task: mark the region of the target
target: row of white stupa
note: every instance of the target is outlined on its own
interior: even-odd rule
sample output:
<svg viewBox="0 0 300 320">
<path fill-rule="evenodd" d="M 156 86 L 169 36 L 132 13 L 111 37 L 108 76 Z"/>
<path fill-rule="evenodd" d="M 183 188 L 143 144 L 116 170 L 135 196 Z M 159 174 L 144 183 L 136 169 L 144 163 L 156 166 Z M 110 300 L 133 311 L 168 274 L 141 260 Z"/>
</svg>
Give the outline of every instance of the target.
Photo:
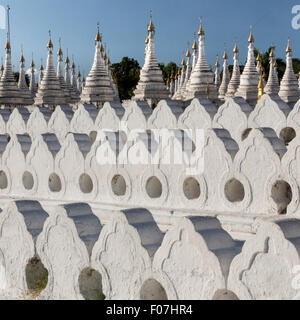
<svg viewBox="0 0 300 320">
<path fill-rule="evenodd" d="M 20 60 L 20 71 L 18 84 L 16 83 L 11 62 L 11 47 L 8 39 L 5 48 L 6 52 L 5 57 L 5 65 L 1 67 L 2 74 L 0 80 L 0 105 L 5 106 L 34 105 L 43 105 L 52 106 L 70 104 L 75 104 L 79 102 L 90 103 L 98 105 L 105 101 L 112 101 L 119 100 L 119 96 L 117 88 L 113 80 L 110 69 L 110 60 L 106 53 L 102 44 L 102 38 L 100 34 L 98 24 L 98 31 L 95 40 L 96 45 L 94 62 L 91 70 L 86 79 L 81 79 L 80 70 L 76 77 L 74 61 L 71 66 L 71 76 L 70 73 L 70 61 L 68 55 L 65 60 L 65 75 L 63 75 L 63 54 L 61 44 L 57 53 L 58 57 L 57 72 L 55 70 L 53 60 L 53 45 L 50 32 L 50 38 L 47 45 L 48 53 L 46 70 L 44 70 L 43 65 L 40 66 L 39 83 L 35 84 L 35 65 L 33 59 L 30 65 L 30 84 L 28 88 L 25 76 L 25 60 L 22 52 Z"/>
<path fill-rule="evenodd" d="M 255 105 L 260 98 L 265 93 L 279 95 L 281 99 L 292 106 L 299 100 L 300 96 L 298 81 L 292 67 L 292 51 L 289 40 L 286 52 L 286 70 L 280 85 L 278 79 L 277 66 L 273 47 L 270 53 L 270 70 L 268 80 L 266 84 L 262 75 L 262 66 L 259 57 L 255 65 L 254 46 L 254 38 L 251 30 L 248 42 L 249 43 L 247 61 L 242 74 L 240 74 L 238 48 L 236 43 L 233 51 L 234 55 L 234 64 L 231 79 L 228 67 L 228 56 L 224 51 L 223 76 L 220 82 L 220 76 L 219 61 L 217 60 L 215 72 L 214 74 L 207 62 L 205 54 L 205 33 L 201 22 L 198 34 L 198 45 L 195 37 L 192 49 L 193 60 L 191 64 L 191 54 L 189 48 L 186 53 L 187 61 L 182 60 L 182 71 L 175 80 L 173 76 L 165 88 L 160 69 L 156 59 L 154 45 L 154 37 L 155 29 L 151 17 L 146 40 L 145 63 L 142 69 L 139 83 L 135 92 L 134 100 L 148 100 L 152 105 L 161 99 L 170 98 L 180 100 L 187 100 L 197 97 L 205 97 L 216 103 L 224 101 L 228 97 L 238 96 L 242 97 L 251 105 Z"/>
<path fill-rule="evenodd" d="M 147 100 L 150 105 L 154 106 L 162 99 L 170 98 L 180 100 L 187 100 L 197 97 L 205 97 L 216 103 L 224 101 L 228 97 L 239 96 L 244 98 L 250 105 L 254 105 L 263 93 L 279 95 L 281 99 L 292 106 L 299 100 L 300 96 L 298 81 L 292 67 L 292 50 L 289 42 L 286 51 L 286 71 L 279 86 L 275 55 L 273 48 L 270 53 L 270 69 L 268 81 L 264 84 L 260 60 L 255 65 L 254 48 L 254 38 L 251 30 L 249 38 L 248 55 L 246 64 L 242 74 L 240 74 L 238 55 L 239 50 L 236 43 L 234 49 L 234 64 L 231 79 L 228 68 L 228 57 L 226 51 L 224 54 L 223 73 L 222 82 L 220 78 L 219 62 L 216 63 L 215 75 L 207 62 L 205 54 L 205 34 L 201 23 L 198 33 L 199 39 L 193 43 L 193 60 L 191 64 L 191 50 L 187 50 L 187 63 L 183 62 L 182 72 L 178 79 L 171 79 L 170 83 L 165 84 L 156 57 L 154 43 L 155 28 L 151 16 L 147 32 L 144 66 L 141 70 L 138 84 L 134 92 L 133 100 Z M 41 65 L 38 89 L 34 82 L 34 62 L 31 63 L 31 79 L 29 89 L 25 80 L 23 53 L 20 60 L 20 76 L 18 86 L 15 82 L 11 62 L 11 50 L 9 40 L 5 47 L 6 51 L 5 64 L 0 81 L 0 105 L 14 106 L 19 105 L 44 105 L 53 106 L 65 104 L 90 103 L 100 106 L 105 102 L 119 100 L 118 89 L 113 80 L 110 68 L 110 61 L 103 47 L 98 24 L 98 30 L 95 40 L 95 54 L 93 66 L 86 79 L 81 84 L 80 71 L 76 78 L 74 61 L 72 65 L 70 78 L 69 57 L 65 61 L 65 76 L 63 76 L 63 58 L 61 46 L 58 51 L 58 65 L 56 74 L 53 62 L 53 45 L 51 39 L 51 34 L 47 45 L 48 51 L 47 65 L 45 73 Z"/>
</svg>

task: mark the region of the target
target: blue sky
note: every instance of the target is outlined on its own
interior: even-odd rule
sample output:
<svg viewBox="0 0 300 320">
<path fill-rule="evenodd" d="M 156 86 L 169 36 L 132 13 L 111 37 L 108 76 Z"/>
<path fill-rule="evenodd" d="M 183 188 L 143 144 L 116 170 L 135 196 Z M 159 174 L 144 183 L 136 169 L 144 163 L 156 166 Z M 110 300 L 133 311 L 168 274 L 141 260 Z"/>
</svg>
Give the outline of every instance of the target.
<svg viewBox="0 0 300 320">
<path fill-rule="evenodd" d="M 13 63 L 17 70 L 21 44 L 23 44 L 27 68 L 33 51 L 35 60 L 39 64 L 40 58 L 46 59 L 47 52 L 46 45 L 48 38 L 48 29 L 52 30 L 54 44 L 57 51 L 59 37 L 61 37 L 63 49 L 69 48 L 70 57 L 74 53 L 76 63 L 87 73 L 91 66 L 94 53 L 94 39 L 98 20 L 103 34 L 103 40 L 109 48 L 112 62 L 118 62 L 124 56 L 132 57 L 138 60 L 142 66 L 144 59 L 144 42 L 146 35 L 146 26 L 149 21 L 149 10 L 153 9 L 153 20 L 156 27 L 156 50 L 158 61 L 166 63 L 170 61 L 180 62 L 188 42 L 193 43 L 193 32 L 198 30 L 199 24 L 199 17 L 203 16 L 203 24 L 206 34 L 206 52 L 209 64 L 214 64 L 216 54 L 222 55 L 225 41 L 229 54 L 229 59 L 232 59 L 232 50 L 236 36 L 240 50 L 240 61 L 245 62 L 247 51 L 247 41 L 249 33 L 249 24 L 253 25 L 255 41 L 255 46 L 264 51 L 274 41 L 277 56 L 284 57 L 287 39 L 290 35 L 294 56 L 300 57 L 300 30 L 294 30 L 291 25 L 292 15 L 291 10 L 294 5 L 300 4 L 300 0 L 296 1 L 286 0 L 251 0 L 247 1 L 233 0 L 154 0 L 150 1 L 138 0 L 37 0 L 0 0 L 1 5 L 11 5 L 11 36 Z M 0 30 L 0 55 L 4 57 L 4 47 L 6 35 L 6 30 Z"/>
</svg>

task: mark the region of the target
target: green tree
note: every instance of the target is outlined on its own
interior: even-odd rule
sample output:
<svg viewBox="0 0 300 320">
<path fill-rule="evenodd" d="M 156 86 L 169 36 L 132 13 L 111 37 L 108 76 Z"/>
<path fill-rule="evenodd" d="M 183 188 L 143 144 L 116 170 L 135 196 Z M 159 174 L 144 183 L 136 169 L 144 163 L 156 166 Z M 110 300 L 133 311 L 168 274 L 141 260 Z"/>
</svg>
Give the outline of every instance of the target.
<svg viewBox="0 0 300 320">
<path fill-rule="evenodd" d="M 140 69 L 139 62 L 134 59 L 126 57 L 123 57 L 121 62 L 117 63 L 111 65 L 111 69 L 112 75 L 117 85 L 119 92 L 120 100 L 122 101 L 127 99 L 131 99 L 132 96 L 138 82 L 139 81 Z"/>
<path fill-rule="evenodd" d="M 265 80 L 269 79 L 268 78 L 270 67 L 269 59 L 269 55 L 271 50 L 270 46 L 267 51 L 262 54 L 261 53 L 262 61 L 262 66 L 264 67 L 265 71 Z M 277 69 L 279 81 L 281 81 L 284 74 L 286 68 L 286 64 L 284 60 L 280 58 L 277 58 L 276 61 L 277 65 Z M 293 69 L 296 75 L 300 72 L 300 61 L 297 57 L 292 59 Z M 258 53 L 258 49 L 254 49 L 255 58 L 256 58 Z"/>
<path fill-rule="evenodd" d="M 170 77 L 170 79 L 173 72 L 174 76 L 176 75 L 178 68 L 177 64 L 175 62 L 171 62 L 166 65 L 165 65 L 162 63 L 159 64 L 160 67 L 162 71 L 163 75 L 163 80 L 166 82 L 168 78 L 169 77 Z"/>
</svg>

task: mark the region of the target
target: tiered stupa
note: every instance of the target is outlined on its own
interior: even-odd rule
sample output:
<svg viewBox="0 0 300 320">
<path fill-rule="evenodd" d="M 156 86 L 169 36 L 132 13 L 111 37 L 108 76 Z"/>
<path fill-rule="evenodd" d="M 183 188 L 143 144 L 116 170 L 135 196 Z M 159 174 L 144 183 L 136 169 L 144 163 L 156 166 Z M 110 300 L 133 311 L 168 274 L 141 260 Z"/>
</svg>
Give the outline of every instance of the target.
<svg viewBox="0 0 300 320">
<path fill-rule="evenodd" d="M 82 91 L 81 96 L 81 101 L 84 103 L 92 103 L 100 107 L 105 102 L 114 100 L 114 91 L 111 85 L 110 79 L 106 68 L 104 59 L 101 52 L 102 44 L 102 39 L 99 30 L 99 23 L 98 28 L 97 34 L 95 40 L 96 43 L 95 48 L 95 53 L 93 66 L 86 79 L 86 82 Z"/>
<path fill-rule="evenodd" d="M 217 89 L 218 91 L 219 89 L 221 80 L 220 82 L 220 69 L 219 58 L 217 54 L 217 59 L 215 64 L 215 68 L 214 83 Z"/>
<path fill-rule="evenodd" d="M 188 48 L 186 54 L 187 59 L 186 66 L 185 79 L 182 88 L 182 95 L 183 99 L 185 99 L 187 95 L 187 88 L 190 78 L 192 70 L 191 61 L 191 53 L 189 47 Z"/>
<path fill-rule="evenodd" d="M 257 101 L 258 92 L 259 74 L 256 69 L 254 53 L 254 38 L 252 32 L 252 26 L 250 34 L 248 41 L 249 42 L 248 51 L 248 55 L 246 64 L 240 79 L 240 84 L 236 93 L 235 92 L 235 96 L 239 96 L 244 98 L 250 105 L 255 105 Z"/>
<path fill-rule="evenodd" d="M 79 101 L 75 95 L 72 87 L 70 75 L 70 70 L 69 66 L 70 60 L 68 56 L 68 49 L 67 51 L 67 55 L 65 61 L 65 81 L 66 87 L 68 94 L 69 98 L 69 102 L 72 104 L 74 104 Z"/>
<path fill-rule="evenodd" d="M 57 78 L 53 62 L 53 44 L 51 38 L 51 33 L 49 30 L 49 35 L 50 37 L 47 45 L 48 51 L 47 63 L 46 70 L 39 85 L 38 91 L 36 95 L 35 102 L 36 105 L 47 105 L 51 107 L 55 107 L 57 105 L 61 105 L 65 104 L 65 97 L 61 89 L 59 81 Z"/>
<path fill-rule="evenodd" d="M 205 34 L 204 30 L 202 26 L 202 20 L 200 26 L 198 33 L 199 37 L 199 50 L 197 62 L 192 72 L 190 85 L 188 89 L 189 91 L 189 98 L 200 97 L 205 97 L 209 96 L 209 100 L 216 101 L 217 99 L 217 89 L 214 84 L 214 75 L 209 66 L 206 59 L 205 52 Z M 206 88 L 209 87 L 209 90 Z"/>
<path fill-rule="evenodd" d="M 239 52 L 238 47 L 236 41 L 235 44 L 233 51 L 234 55 L 233 61 L 234 59 L 234 62 L 232 74 L 227 90 L 226 94 L 226 98 L 229 97 L 233 97 L 235 94 L 240 84 L 240 76 L 239 59 L 238 54 Z"/>
<path fill-rule="evenodd" d="M 9 38 L 7 38 L 7 41 L 5 47 L 6 51 L 5 60 L 5 64 L 4 68 L 3 73 L 0 80 L 0 105 L 4 105 L 12 107 L 16 106 L 21 105 L 23 104 L 23 100 L 19 89 L 15 80 L 11 62 L 11 48 Z"/>
<path fill-rule="evenodd" d="M 291 106 L 293 106 L 298 100 L 300 96 L 300 93 L 297 79 L 295 74 L 293 70 L 292 59 L 292 50 L 290 44 L 290 37 L 288 40 L 288 45 L 286 49 L 286 69 L 283 77 L 280 84 L 280 88 L 279 93 L 278 93 L 281 99 Z"/>
<path fill-rule="evenodd" d="M 71 103 L 70 91 L 68 87 L 67 86 L 63 73 L 63 52 L 61 46 L 61 39 L 59 39 L 59 48 L 57 54 L 57 77 L 60 84 L 61 90 L 64 95 L 65 104 Z"/>
<path fill-rule="evenodd" d="M 219 90 L 219 94 L 218 98 L 222 101 L 226 100 L 225 99 L 225 96 L 227 91 L 229 82 L 230 82 L 230 78 L 228 66 L 228 57 L 226 51 L 224 51 L 223 60 L 223 70 L 222 81 Z"/>
<path fill-rule="evenodd" d="M 75 102 L 79 102 L 80 98 L 80 94 L 77 87 L 76 70 L 75 70 L 76 68 L 74 60 L 74 57 L 72 62 L 71 69 L 71 87 L 72 93 L 71 91 L 71 96 Z"/>
<path fill-rule="evenodd" d="M 264 90 L 265 92 L 266 93 L 270 95 L 277 95 L 279 92 L 279 85 L 278 76 L 274 66 L 275 58 L 274 49 L 272 46 L 269 56 L 270 62 L 269 75 L 267 83 Z"/>
<path fill-rule="evenodd" d="M 39 85 L 40 85 L 44 75 L 44 71 L 43 62 L 41 58 L 41 64 L 39 70 Z"/>
<path fill-rule="evenodd" d="M 80 67 L 78 67 L 77 80 L 77 90 L 81 95 L 82 90 L 82 86 L 81 77 Z"/>
<path fill-rule="evenodd" d="M 152 14 L 151 12 L 150 23 L 148 29 L 149 41 L 146 45 L 147 49 L 146 53 L 144 66 L 142 68 L 140 74 L 140 79 L 136 88 L 134 94 L 133 100 L 147 100 L 150 106 L 155 107 L 161 99 L 165 99 L 169 97 L 169 93 L 163 80 L 162 73 L 157 61 L 155 51 L 154 43 L 155 27 L 152 20 Z"/>
<path fill-rule="evenodd" d="M 23 104 L 26 105 L 32 105 L 34 101 L 33 102 L 33 97 L 26 82 L 25 73 L 25 69 L 24 71 L 25 65 L 25 59 L 23 53 L 23 49 L 21 54 L 20 61 L 20 70 L 19 75 L 18 88 L 20 89 L 20 93 L 23 100 Z"/>
<path fill-rule="evenodd" d="M 32 56 L 32 60 L 30 66 L 30 81 L 29 90 L 31 94 L 32 99 L 34 99 L 35 95 L 36 95 L 37 89 L 35 82 L 35 64 Z"/>
</svg>

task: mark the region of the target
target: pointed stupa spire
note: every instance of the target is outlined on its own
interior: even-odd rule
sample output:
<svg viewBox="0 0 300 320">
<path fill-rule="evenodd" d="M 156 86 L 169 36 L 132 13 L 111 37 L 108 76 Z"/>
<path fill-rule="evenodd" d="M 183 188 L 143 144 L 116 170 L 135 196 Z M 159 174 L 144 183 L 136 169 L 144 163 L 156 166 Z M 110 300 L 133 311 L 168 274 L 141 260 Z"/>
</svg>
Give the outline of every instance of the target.
<svg viewBox="0 0 300 320">
<path fill-rule="evenodd" d="M 220 79 L 220 69 L 219 56 L 217 53 L 217 57 L 215 65 L 215 70 L 214 83 L 217 89 L 219 89 L 220 83 L 221 82 Z"/>
<path fill-rule="evenodd" d="M 261 55 L 259 49 L 258 52 L 256 60 L 257 64 L 256 65 L 256 69 L 259 74 L 261 72 L 262 60 Z"/>
<path fill-rule="evenodd" d="M 281 99 L 291 106 L 295 106 L 294 105 L 298 100 L 300 96 L 300 93 L 296 76 L 293 70 L 292 59 L 292 51 L 290 41 L 290 37 L 288 37 L 288 44 L 286 50 L 286 67 L 284 75 L 281 81 L 280 86 L 279 95 Z"/>
<path fill-rule="evenodd" d="M 94 62 L 92 68 L 87 76 L 85 85 L 82 91 L 81 98 L 82 103 L 93 103 L 97 106 L 101 107 L 105 101 L 114 101 L 114 92 L 112 87 L 110 81 L 109 75 L 106 68 L 102 53 L 101 48 L 103 48 L 102 43 L 102 37 L 96 36 L 95 41 L 95 51 Z M 99 32 L 99 25 L 97 25 L 97 36 Z"/>
<path fill-rule="evenodd" d="M 32 100 L 35 96 L 37 87 L 36 88 L 35 79 L 35 65 L 33 57 L 33 52 L 32 54 L 32 60 L 30 66 L 30 81 L 29 90 L 31 94 Z"/>
<path fill-rule="evenodd" d="M 156 58 L 154 42 L 155 28 L 152 19 L 152 10 L 150 13 L 150 22 L 147 29 L 149 34 L 149 42 L 147 46 L 147 51 L 145 57 L 145 61 L 144 65 L 141 70 L 140 74 L 140 78 L 137 86 L 134 92 L 133 100 L 147 100 L 151 106 L 155 106 L 159 100 L 168 98 L 169 94 L 162 77 L 162 72 L 159 66 Z"/>
<path fill-rule="evenodd" d="M 219 90 L 219 94 L 218 98 L 222 101 L 226 100 L 225 99 L 225 96 L 228 89 L 229 81 L 230 83 L 230 78 L 228 66 L 228 58 L 226 50 L 226 48 L 225 46 L 223 57 L 223 70 L 222 81 Z"/>
<path fill-rule="evenodd" d="M 23 99 L 23 104 L 26 105 L 32 105 L 33 103 L 33 101 L 31 93 L 29 90 L 27 83 L 26 84 L 25 72 L 24 67 L 25 69 L 25 59 L 23 53 L 23 46 L 21 46 L 20 66 L 19 76 L 18 87 L 20 89 L 20 93 Z"/>
<path fill-rule="evenodd" d="M 185 71 L 186 63 L 184 57 L 184 52 L 183 55 L 181 62 L 182 67 L 182 71 L 179 78 L 178 84 L 178 88 L 176 93 L 173 98 L 174 99 L 179 100 L 183 100 L 183 87 L 185 80 Z"/>
<path fill-rule="evenodd" d="M 189 98 L 198 97 L 206 97 L 207 95 L 206 90 L 208 84 L 210 88 L 210 92 L 209 96 L 212 101 L 217 101 L 217 89 L 214 84 L 214 75 L 209 66 L 206 59 L 205 52 L 205 34 L 204 29 L 202 23 L 202 18 L 200 18 L 200 25 L 198 33 L 199 39 L 198 38 L 199 46 L 199 50 L 197 62 L 192 72 L 190 85 L 188 89 L 189 91 Z"/>
<path fill-rule="evenodd" d="M 82 88 L 81 90 L 82 92 L 84 88 L 86 83 L 85 72 L 83 72 L 82 83 Z"/>
<path fill-rule="evenodd" d="M 228 85 L 228 88 L 226 93 L 226 97 L 233 97 L 235 94 L 240 84 L 240 74 L 239 63 L 239 59 L 238 55 L 239 51 L 237 44 L 237 41 L 235 41 L 235 45 L 233 50 L 234 56 L 233 60 L 234 60 L 233 70 L 232 75 L 230 81 Z"/>
<path fill-rule="evenodd" d="M 82 89 L 81 77 L 80 66 L 78 66 L 77 82 L 77 90 L 80 94 Z"/>
<path fill-rule="evenodd" d="M 169 90 L 170 92 L 170 96 L 171 98 L 174 94 L 175 88 L 175 80 L 174 71 L 172 71 L 170 79 L 170 86 Z"/>
<path fill-rule="evenodd" d="M 57 52 L 57 77 L 59 81 L 61 89 L 64 95 L 65 99 L 65 104 L 71 103 L 72 102 L 71 99 L 69 89 L 67 86 L 63 73 L 63 53 L 61 45 L 61 38 L 59 38 L 59 48 Z"/>
<path fill-rule="evenodd" d="M 68 92 L 69 102 L 71 103 L 75 103 L 79 101 L 79 99 L 75 94 L 72 87 L 70 75 L 70 66 L 69 68 L 70 61 L 68 53 L 68 48 L 67 50 L 67 54 L 65 60 L 65 76 L 64 81 L 65 79 L 66 88 Z"/>
<path fill-rule="evenodd" d="M 257 102 L 259 102 L 264 93 L 263 79 L 262 72 L 260 75 L 258 87 L 258 95 Z"/>
<path fill-rule="evenodd" d="M 41 57 L 41 64 L 39 70 L 39 84 L 40 84 L 43 78 L 44 74 L 44 71 L 43 60 Z"/>
<path fill-rule="evenodd" d="M 186 56 L 187 60 L 186 65 L 185 78 L 182 89 L 182 94 L 183 100 L 185 100 L 187 96 L 187 88 L 190 78 L 192 70 L 191 62 L 191 58 L 190 45 L 188 41 L 187 48 Z"/>
<path fill-rule="evenodd" d="M 23 105 L 23 100 L 16 82 L 14 76 L 11 61 L 11 55 L 10 36 L 9 13 L 10 9 L 8 5 L 7 10 L 8 24 L 8 28 L 7 39 L 5 47 L 6 52 L 5 55 L 5 64 L 4 68 L 3 73 L 0 80 L 0 105 L 5 105 L 14 107 L 18 105 Z"/>
<path fill-rule="evenodd" d="M 53 60 L 53 45 L 51 37 L 51 31 L 49 31 L 49 40 L 47 44 L 48 52 L 47 62 L 46 69 L 39 86 L 38 91 L 35 98 L 35 105 L 47 105 L 51 107 L 55 107 L 57 105 L 61 105 L 66 104 L 64 95 L 61 89 L 60 84 L 55 71 Z M 41 69 L 40 67 L 40 71 L 42 71 Z"/>
<path fill-rule="evenodd" d="M 185 94 L 184 92 L 185 99 L 188 99 L 190 89 L 191 77 L 192 72 L 194 69 L 197 62 L 198 56 L 198 47 L 196 37 L 196 32 L 194 32 L 194 41 L 192 47 L 192 52 L 193 60 L 191 64 L 191 69 L 189 72 L 189 76 L 186 84 L 185 85 Z"/>
<path fill-rule="evenodd" d="M 276 61 L 275 56 L 274 50 L 274 46 L 272 45 L 269 56 L 270 65 L 269 74 L 268 80 L 264 90 L 266 94 L 272 95 L 273 94 L 277 95 L 279 91 L 279 84 L 278 77 L 277 73 L 275 69 L 274 62 Z"/>
<path fill-rule="evenodd" d="M 71 79 L 72 95 L 76 101 L 77 103 L 80 99 L 80 94 L 78 90 L 77 84 L 76 73 L 76 66 L 74 60 L 74 56 L 72 56 L 71 74 Z"/>
<path fill-rule="evenodd" d="M 111 63 L 110 59 L 108 55 L 109 55 L 109 50 L 107 55 L 105 52 L 105 57 L 106 61 L 107 71 L 110 79 L 111 87 L 113 88 L 114 94 L 114 101 L 120 101 L 119 94 L 119 93 L 116 80 L 113 76 L 110 68 L 111 64 Z"/>
<path fill-rule="evenodd" d="M 249 45 L 248 48 L 248 52 L 247 61 L 242 74 L 240 78 L 240 84 L 236 93 L 235 92 L 235 96 L 239 96 L 244 98 L 250 105 L 255 105 L 257 101 L 258 89 L 259 78 L 259 74 L 256 69 L 254 53 L 254 39 L 252 31 L 252 25 L 250 28 L 250 35 L 248 41 Z"/>
<path fill-rule="evenodd" d="M 193 50 L 193 59 L 192 68 L 193 70 L 197 62 L 198 48 L 196 37 L 196 31 L 194 34 L 194 40 L 192 48 Z"/>
</svg>

